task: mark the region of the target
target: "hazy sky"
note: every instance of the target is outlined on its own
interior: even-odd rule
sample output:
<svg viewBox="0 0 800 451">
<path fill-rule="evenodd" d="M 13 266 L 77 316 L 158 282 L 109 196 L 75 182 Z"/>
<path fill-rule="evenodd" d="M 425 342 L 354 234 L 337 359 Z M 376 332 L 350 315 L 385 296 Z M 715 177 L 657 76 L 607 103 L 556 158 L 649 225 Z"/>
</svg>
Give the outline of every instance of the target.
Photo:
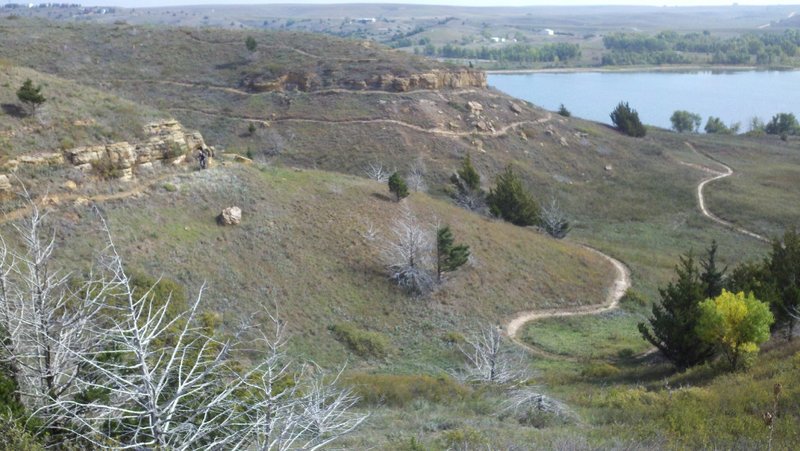
<svg viewBox="0 0 800 451">
<path fill-rule="evenodd" d="M 720 5 L 731 5 L 735 1 L 729 0 L 382 0 L 353 0 L 349 1 L 323 0 L 292 1 L 238 0 L 84 0 L 68 0 L 87 5 L 119 6 L 132 7 L 148 7 L 182 5 L 213 4 L 257 4 L 280 3 L 401 3 L 455 5 L 464 6 L 526 6 L 549 5 L 605 5 L 610 4 L 619 5 L 682 6 Z M 736 2 L 743 5 L 773 5 L 778 4 L 787 5 L 800 4 L 800 0 L 740 0 Z M 23 3 L 30 0 L 15 0 L 16 1 L 3 1 L 10 3 Z M 43 2 L 43 0 L 31 0 L 35 3 Z"/>
</svg>

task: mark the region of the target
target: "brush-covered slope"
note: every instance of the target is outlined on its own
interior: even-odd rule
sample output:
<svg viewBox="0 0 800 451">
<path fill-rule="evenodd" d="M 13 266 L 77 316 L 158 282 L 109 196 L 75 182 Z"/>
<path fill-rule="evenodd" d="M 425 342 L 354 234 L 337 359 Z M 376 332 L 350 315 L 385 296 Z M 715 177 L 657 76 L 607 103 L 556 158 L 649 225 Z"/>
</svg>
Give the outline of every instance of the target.
<svg viewBox="0 0 800 451">
<path fill-rule="evenodd" d="M 616 255 L 632 267 L 636 286 L 652 295 L 670 276 L 678 254 L 693 248 L 698 251 L 716 238 L 725 264 L 764 253 L 766 246 L 709 221 L 697 210 L 696 186 L 708 173 L 680 162 L 695 157 L 683 143 L 687 140 L 723 144 L 705 147 L 711 152 L 732 145 L 740 155 L 765 145 L 774 165 L 793 164 L 775 140 L 739 137 L 731 139 L 690 136 L 653 130 L 643 140 L 626 137 L 606 126 L 574 118 L 563 118 L 490 89 L 475 87 L 460 89 L 420 89 L 397 93 L 393 85 L 352 90 L 339 82 L 355 76 L 365 80 L 380 74 L 405 79 L 446 67 L 374 46 L 322 36 L 288 33 L 158 28 L 126 25 L 108 26 L 15 20 L 2 24 L 9 38 L 0 55 L 20 60 L 40 70 L 54 71 L 174 114 L 184 125 L 201 131 L 210 144 L 269 163 L 327 170 L 364 176 L 364 168 L 372 162 L 403 171 L 420 158 L 427 167 L 426 181 L 434 195 L 444 190 L 449 176 L 467 153 L 471 155 L 488 189 L 494 176 L 510 163 L 517 169 L 541 201 L 554 193 L 573 219 L 574 235 Z M 766 196 L 798 190 L 787 176 L 777 184 L 718 205 L 728 196 L 723 189 L 710 195 L 709 208 L 725 218 L 727 210 L 744 210 Z M 304 88 L 297 83 L 279 83 L 275 91 L 255 92 L 246 80 L 272 80 L 308 70 L 320 77 L 323 85 Z M 800 212 L 796 203 L 785 208 L 786 215 L 764 215 L 769 223 L 755 224 L 755 231 L 769 235 L 786 228 Z M 749 192 L 745 176 L 725 180 L 740 187 L 731 192 Z M 243 43 L 251 33 L 258 43 L 256 52 L 248 52 Z M 56 42 L 69 42 L 62 61 L 55 54 Z M 342 76 L 326 71 L 331 65 L 342 68 Z M 734 222 L 747 220 L 733 215 Z"/>
<path fill-rule="evenodd" d="M 50 152 L 85 145 L 122 141 L 134 141 L 143 137 L 145 124 L 168 117 L 165 113 L 121 98 L 110 92 L 98 90 L 81 84 L 27 68 L 13 65 L 7 59 L 0 63 L 0 136 L 0 155 L 4 158 L 37 152 Z M 46 100 L 33 117 L 29 116 L 15 94 L 27 78 L 36 86 L 42 85 L 42 93 Z"/>
<path fill-rule="evenodd" d="M 290 326 L 299 352 L 325 363 L 344 361 L 347 348 L 335 341 L 327 328 L 333 324 L 348 323 L 389 336 L 392 365 L 420 367 L 447 365 L 456 356 L 441 339 L 447 332 L 467 333 L 478 321 L 503 322 L 515 313 L 524 310 L 601 302 L 614 275 L 613 267 L 597 255 L 574 244 L 557 240 L 533 231 L 482 217 L 418 192 L 399 204 L 389 198 L 386 186 L 365 179 L 317 171 L 237 166 L 220 166 L 210 170 L 174 175 L 154 186 L 143 196 L 99 204 L 129 265 L 151 274 L 174 278 L 196 291 L 204 281 L 208 283 L 206 306 L 223 314 L 226 323 L 233 326 L 276 303 L 279 314 Z M 392 235 L 391 228 L 406 206 L 431 230 L 438 221 L 451 225 L 457 240 L 471 246 L 473 259 L 465 268 L 446 276 L 447 282 L 427 300 L 410 298 L 389 283 L 381 250 Z M 89 256 L 92 243 L 97 246 L 96 221 L 88 208 L 65 205 L 57 214 L 61 256 L 72 259 Z M 235 204 L 244 209 L 241 226 L 221 228 L 214 219 L 222 209 Z"/>
</svg>

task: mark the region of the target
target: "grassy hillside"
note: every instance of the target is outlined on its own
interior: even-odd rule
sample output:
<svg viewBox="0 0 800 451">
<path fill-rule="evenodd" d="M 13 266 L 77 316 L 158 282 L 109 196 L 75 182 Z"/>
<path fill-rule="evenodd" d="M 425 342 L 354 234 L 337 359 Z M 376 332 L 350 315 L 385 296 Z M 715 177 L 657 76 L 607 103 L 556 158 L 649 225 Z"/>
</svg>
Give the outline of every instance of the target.
<svg viewBox="0 0 800 451">
<path fill-rule="evenodd" d="M 392 73 L 409 73 L 440 66 L 381 49 L 321 36 L 284 33 L 256 33 L 260 51 L 250 56 L 243 45 L 248 32 L 235 31 L 59 24 L 45 28 L 23 19 L 3 24 L 11 38 L 0 54 L 21 60 L 41 70 L 52 70 L 88 83 L 101 83 L 112 92 L 172 113 L 186 125 L 202 131 L 209 144 L 273 164 L 323 169 L 363 176 L 366 165 L 376 162 L 402 171 L 420 157 L 428 168 L 426 180 L 434 194 L 440 193 L 463 157 L 470 153 L 488 189 L 494 176 L 508 164 L 515 164 L 540 200 L 556 194 L 575 221 L 574 236 L 611 252 L 633 267 L 635 286 L 649 296 L 669 277 L 677 255 L 690 249 L 700 250 L 716 237 L 725 264 L 762 254 L 766 247 L 720 227 L 698 214 L 694 187 L 706 174 L 678 162 L 693 157 L 683 142 L 688 139 L 741 147 L 743 156 L 752 147 L 767 145 L 777 164 L 788 162 L 789 154 L 781 150 L 781 144 L 771 140 L 685 136 L 653 130 L 646 139 L 631 139 L 599 124 L 557 116 L 494 91 L 482 89 L 398 92 L 327 89 L 252 93 L 240 86 L 244 76 L 255 73 L 272 74 L 340 63 L 343 73 L 379 70 L 385 64 Z M 782 229 L 797 208 L 789 204 L 785 219 L 762 215 L 768 222 L 754 231 L 770 234 Z M 67 39 L 71 42 L 64 64 L 55 65 L 48 43 Z M 40 44 L 30 49 L 19 39 L 34 27 Z M 728 210 L 728 205 L 716 206 L 717 187 L 712 184 L 708 189 L 712 209 Z M 296 50 L 312 52 L 312 44 L 325 59 L 306 58 Z M 776 190 L 795 189 L 786 177 Z M 483 110 L 473 113 L 467 102 L 478 102 Z M 121 51 L 135 43 L 135 53 Z M 739 183 L 739 177 L 718 183 Z"/>
<path fill-rule="evenodd" d="M 49 152 L 90 144 L 121 141 L 132 141 L 142 138 L 144 125 L 155 120 L 165 118 L 169 115 L 124 99 L 110 93 L 97 90 L 72 81 L 11 64 L 7 59 L 0 63 L 0 107 L 0 154 L 4 158 L 40 151 Z M 36 86 L 41 85 L 43 94 L 47 100 L 34 116 L 28 116 L 17 97 L 16 92 L 26 79 L 31 79 Z"/>
<path fill-rule="evenodd" d="M 0 55 L 20 64 L 28 64 L 42 71 L 94 83 L 109 82 L 120 79 L 149 80 L 177 80 L 207 85 L 242 87 L 249 80 L 260 76 L 268 81 L 290 73 L 315 74 L 325 86 L 336 86 L 343 80 L 364 80 L 376 75 L 390 73 L 401 75 L 426 71 L 442 65 L 399 52 L 386 52 L 373 43 L 352 41 L 305 33 L 279 33 L 228 31 L 218 29 L 168 28 L 150 26 L 78 24 L 19 19 L 0 23 L 4 44 Z M 254 36 L 258 45 L 252 53 L 245 46 L 246 36 Z"/>
<path fill-rule="evenodd" d="M 470 266 L 449 276 L 446 285 L 429 299 L 410 299 L 388 282 L 380 250 L 382 241 L 391 235 L 390 227 L 402 207 L 389 199 L 387 187 L 367 180 L 317 171 L 226 166 L 207 171 L 177 175 L 166 181 L 178 189 L 155 186 L 148 196 L 100 205 L 124 254 L 133 267 L 174 278 L 195 290 L 205 281 L 209 283 L 207 306 L 224 314 L 225 321 L 232 326 L 276 301 L 294 336 L 297 351 L 321 363 L 342 362 L 348 350 L 331 336 L 326 327 L 345 322 L 363 329 L 380 332 L 390 338 L 392 359 L 373 364 L 418 369 L 447 366 L 453 358 L 442 338 L 449 331 L 465 332 L 479 321 L 500 322 L 519 311 L 540 307 L 569 306 L 600 302 L 613 275 L 613 267 L 595 255 L 568 242 L 557 241 L 539 233 L 480 217 L 423 194 L 414 194 L 404 202 L 430 228 L 439 220 L 452 226 L 458 241 L 470 244 L 474 256 Z M 64 257 L 88 256 L 90 244 L 98 244 L 96 235 L 87 232 L 98 225 L 84 207 L 66 208 L 67 216 L 61 219 L 59 238 L 70 245 L 63 248 Z M 217 225 L 214 218 L 223 207 L 238 204 L 243 210 L 243 225 L 226 229 Z M 377 236 L 371 240 L 366 232 L 371 228 Z"/>
</svg>

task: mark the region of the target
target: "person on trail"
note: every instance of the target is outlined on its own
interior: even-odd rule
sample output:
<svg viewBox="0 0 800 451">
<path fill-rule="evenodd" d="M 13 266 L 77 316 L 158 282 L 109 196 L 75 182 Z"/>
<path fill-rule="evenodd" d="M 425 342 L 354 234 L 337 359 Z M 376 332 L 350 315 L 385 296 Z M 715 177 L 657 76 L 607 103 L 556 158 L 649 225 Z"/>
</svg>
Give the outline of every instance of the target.
<svg viewBox="0 0 800 451">
<path fill-rule="evenodd" d="M 198 162 L 199 160 L 200 169 L 206 169 L 208 166 L 208 160 L 209 156 L 207 154 L 205 149 L 201 149 L 198 154 L 197 156 Z"/>
</svg>

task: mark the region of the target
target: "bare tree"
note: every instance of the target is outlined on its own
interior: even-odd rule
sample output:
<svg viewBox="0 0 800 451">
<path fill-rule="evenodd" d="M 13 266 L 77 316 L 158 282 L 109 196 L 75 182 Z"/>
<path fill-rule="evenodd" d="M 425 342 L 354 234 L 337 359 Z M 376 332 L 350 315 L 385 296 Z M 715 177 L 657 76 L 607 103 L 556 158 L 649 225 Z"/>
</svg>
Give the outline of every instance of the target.
<svg viewBox="0 0 800 451">
<path fill-rule="evenodd" d="M 284 450 L 293 449 L 317 450 L 353 431 L 367 418 L 369 414 L 352 412 L 358 400 L 349 389 L 339 389 L 337 384 L 343 369 L 331 380 L 326 382 L 324 373 L 314 366 L 313 375 L 307 365 L 294 372 L 284 350 L 286 344 L 283 323 L 270 315 L 276 333 L 271 337 L 262 334 L 261 346 L 267 350 L 265 358 L 247 376 L 242 378 L 242 387 L 250 404 L 246 408 L 245 432 L 230 449 Z M 299 381 L 295 384 L 287 384 L 287 381 Z"/>
<path fill-rule="evenodd" d="M 397 170 L 390 170 L 386 167 L 379 163 L 370 163 L 363 169 L 368 178 L 379 182 L 384 183 L 388 182 L 389 177 Z"/>
<path fill-rule="evenodd" d="M 71 398 L 81 390 L 76 382 L 85 365 L 84 357 L 98 349 L 98 340 L 92 329 L 103 307 L 105 297 L 115 288 L 115 284 L 91 272 L 80 279 L 52 267 L 53 254 L 56 247 L 54 233 L 45 226 L 45 216 L 29 198 L 31 216 L 20 226 L 15 226 L 22 243 L 20 250 L 10 249 L 0 236 L 0 332 L 3 336 L 0 342 L 0 359 L 8 364 L 18 388 L 17 397 L 28 410 L 44 412 L 43 430 L 59 426 L 51 408 L 54 401 Z"/>
<path fill-rule="evenodd" d="M 452 196 L 456 204 L 463 208 L 471 211 L 480 212 L 486 210 L 486 197 L 484 192 L 480 189 L 476 189 L 470 188 L 464 179 L 460 176 L 458 172 L 452 174 L 451 179 L 450 179 L 455 191 L 453 192 Z"/>
<path fill-rule="evenodd" d="M 525 387 L 509 390 L 507 399 L 503 404 L 503 410 L 515 414 L 529 415 L 536 413 L 550 414 L 555 416 L 564 420 L 573 420 L 577 419 L 577 415 L 565 404 L 547 395 L 541 393 L 534 387 Z"/>
<path fill-rule="evenodd" d="M 505 345 L 505 339 L 499 327 L 491 325 L 483 325 L 477 333 L 465 339 L 465 345 L 459 345 L 459 349 L 466 359 L 467 367 L 464 373 L 460 375 L 462 379 L 479 382 L 499 383 L 500 384 L 520 382 L 527 380 L 530 376 L 527 371 L 521 358 Z"/>
<path fill-rule="evenodd" d="M 137 296 L 118 254 L 113 250 L 115 258 L 110 268 L 120 288 L 122 302 L 111 311 L 108 321 L 111 325 L 103 351 L 83 359 L 91 369 L 79 383 L 87 388 L 104 391 L 105 397 L 93 400 L 77 398 L 55 402 L 68 432 L 97 447 L 110 446 L 121 449 L 144 449 L 159 448 L 175 450 L 204 449 L 316 449 L 354 430 L 367 416 L 348 412 L 358 400 L 347 391 L 315 381 L 302 383 L 302 372 L 293 372 L 284 350 L 286 343 L 284 323 L 271 316 L 275 334 L 269 337 L 263 333 L 259 344 L 265 356 L 248 371 L 238 371 L 230 356 L 242 343 L 237 335 L 222 339 L 206 331 L 198 321 L 199 306 L 203 292 L 202 288 L 189 309 L 171 318 L 166 314 L 170 309 L 171 297 L 162 306 L 155 305 L 151 290 Z M 297 381 L 296 385 L 287 385 L 287 381 Z"/>
<path fill-rule="evenodd" d="M 429 230 L 421 225 L 408 206 L 404 206 L 401 213 L 401 217 L 395 221 L 391 231 L 393 236 L 383 242 L 383 256 L 389 270 L 390 278 L 399 286 L 410 293 L 418 295 L 425 295 L 432 291 L 435 285 L 434 275 L 431 269 L 434 241 Z"/>
<path fill-rule="evenodd" d="M 543 206 L 540 213 L 541 223 L 542 226 L 547 233 L 553 237 L 559 239 L 564 238 L 570 230 L 570 226 L 565 214 L 557 198 L 553 194 L 547 204 Z"/>
<path fill-rule="evenodd" d="M 80 447 L 126 449 L 319 449 L 353 430 L 363 422 L 367 414 L 351 412 L 358 399 L 348 390 L 338 388 L 338 377 L 326 382 L 319 370 L 315 379 L 309 372 L 290 370 L 293 366 L 283 350 L 286 342 L 283 323 L 271 316 L 275 334 L 269 339 L 263 334 L 256 364 L 244 370 L 232 357 L 243 353 L 241 334 L 221 335 L 202 324 L 199 310 L 203 288 L 187 310 L 172 316 L 172 297 L 156 300 L 155 284 L 142 292 L 129 276 L 109 234 L 101 271 L 77 279 L 53 268 L 52 261 L 56 244 L 53 233 L 42 239 L 42 215 L 33 203 L 31 219 L 19 230 L 23 243 L 22 252 L 11 250 L 0 237 L 0 352 L 19 388 L 19 397 L 30 411 L 31 425 L 38 424 L 62 444 L 73 442 Z"/>
<path fill-rule="evenodd" d="M 419 156 L 411 166 L 408 172 L 407 181 L 408 186 L 415 192 L 423 192 L 427 191 L 427 186 L 425 180 L 425 176 L 427 172 L 427 168 L 422 158 Z"/>
</svg>

